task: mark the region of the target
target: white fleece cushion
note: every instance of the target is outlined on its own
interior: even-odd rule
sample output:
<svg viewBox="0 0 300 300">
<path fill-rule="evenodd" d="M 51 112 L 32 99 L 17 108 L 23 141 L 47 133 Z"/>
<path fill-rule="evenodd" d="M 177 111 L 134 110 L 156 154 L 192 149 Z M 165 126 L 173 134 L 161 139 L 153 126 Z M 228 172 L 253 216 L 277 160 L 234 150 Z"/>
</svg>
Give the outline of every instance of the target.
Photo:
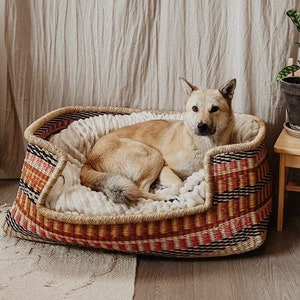
<svg viewBox="0 0 300 300">
<path fill-rule="evenodd" d="M 163 201 L 141 200 L 131 206 L 115 203 L 107 198 L 102 192 L 96 192 L 87 187 L 80 184 L 79 174 L 81 168 L 92 148 L 100 137 L 112 130 L 135 123 L 158 119 L 173 119 L 178 120 L 182 119 L 182 114 L 156 114 L 148 112 L 142 112 L 128 115 L 108 115 L 106 114 L 76 121 L 60 132 L 50 137 L 49 141 L 56 145 L 67 153 L 68 161 L 62 173 L 46 199 L 45 206 L 56 211 L 73 214 L 82 214 L 91 216 L 96 215 L 104 216 L 161 212 L 192 207 L 204 203 L 205 197 L 205 175 L 204 170 L 200 170 L 191 175 L 184 183 L 176 200 L 172 201 Z M 153 187 L 152 193 L 164 188 L 157 185 Z"/>
</svg>

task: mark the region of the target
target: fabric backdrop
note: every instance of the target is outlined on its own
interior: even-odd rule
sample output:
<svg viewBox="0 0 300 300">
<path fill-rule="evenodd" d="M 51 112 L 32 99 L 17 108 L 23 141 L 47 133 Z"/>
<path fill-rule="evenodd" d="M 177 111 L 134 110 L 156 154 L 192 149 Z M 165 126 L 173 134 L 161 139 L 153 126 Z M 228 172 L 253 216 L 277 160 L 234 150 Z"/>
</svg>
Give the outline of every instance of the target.
<svg viewBox="0 0 300 300">
<path fill-rule="evenodd" d="M 183 76 L 197 86 L 216 88 L 229 79 L 237 77 L 237 87 L 233 104 L 234 111 L 254 114 L 265 120 L 268 130 L 267 141 L 270 151 L 282 127 L 285 114 L 285 104 L 280 93 L 279 85 L 275 80 L 276 74 L 291 56 L 295 58 L 297 49 L 293 42 L 298 40 L 297 32 L 285 13 L 290 8 L 300 8 L 300 1 L 228 0 L 178 0 L 174 1 L 120 0 L 87 1 L 83 0 L 30 1 L 7 0 L 0 19 L 4 25 L 1 45 L 5 44 L 5 59 L 1 63 L 0 75 L 5 78 L 0 85 L 1 94 L 0 117 L 0 178 L 18 177 L 24 156 L 25 144 L 22 131 L 34 120 L 50 111 L 64 106 L 80 105 L 122 106 L 147 109 L 184 110 L 183 93 L 178 77 Z"/>
</svg>

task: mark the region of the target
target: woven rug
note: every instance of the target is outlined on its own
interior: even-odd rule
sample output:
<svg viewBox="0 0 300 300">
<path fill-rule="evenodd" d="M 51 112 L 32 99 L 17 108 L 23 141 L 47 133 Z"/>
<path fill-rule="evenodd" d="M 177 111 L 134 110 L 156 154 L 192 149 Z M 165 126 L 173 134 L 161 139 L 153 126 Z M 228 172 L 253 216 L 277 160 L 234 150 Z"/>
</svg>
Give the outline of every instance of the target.
<svg viewBox="0 0 300 300">
<path fill-rule="evenodd" d="M 98 250 L 71 247 L 38 243 L 14 238 L 6 236 L 2 231 L 2 227 L 8 207 L 0 206 L 0 271 L 0 299 L 7 299 L 11 300 L 18 299 L 70 299 L 74 300 L 79 299 L 100 299 L 104 300 L 109 299 L 120 299 L 125 300 L 133 298 L 136 267 L 136 257 L 134 256 L 110 253 L 104 253 Z"/>
</svg>

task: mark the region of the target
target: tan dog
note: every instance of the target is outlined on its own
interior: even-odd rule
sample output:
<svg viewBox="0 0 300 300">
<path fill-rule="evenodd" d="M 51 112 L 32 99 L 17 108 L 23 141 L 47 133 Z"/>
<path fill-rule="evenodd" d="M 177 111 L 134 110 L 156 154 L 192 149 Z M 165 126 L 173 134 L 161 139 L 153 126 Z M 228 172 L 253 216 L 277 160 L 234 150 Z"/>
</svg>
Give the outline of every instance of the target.
<svg viewBox="0 0 300 300">
<path fill-rule="evenodd" d="M 183 120 L 154 120 L 123 127 L 104 136 L 96 143 L 80 173 L 81 183 L 96 191 L 101 191 L 106 194 L 108 198 L 115 202 L 128 204 L 141 198 L 155 200 L 172 199 L 178 194 L 184 180 L 194 172 L 202 168 L 205 152 L 215 146 L 228 144 L 233 126 L 234 120 L 231 103 L 236 85 L 236 79 L 228 81 L 218 89 L 209 89 L 205 90 L 199 89 L 180 77 L 186 96 L 186 110 Z M 150 185 L 158 179 L 162 185 L 167 187 L 162 194 L 155 194 L 149 193 Z"/>
</svg>

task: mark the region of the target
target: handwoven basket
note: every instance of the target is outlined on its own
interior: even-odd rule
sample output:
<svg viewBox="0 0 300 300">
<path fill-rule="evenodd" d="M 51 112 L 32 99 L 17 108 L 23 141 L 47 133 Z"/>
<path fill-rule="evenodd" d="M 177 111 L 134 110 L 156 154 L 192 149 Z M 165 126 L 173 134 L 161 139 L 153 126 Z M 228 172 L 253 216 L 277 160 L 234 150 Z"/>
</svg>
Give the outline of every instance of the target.
<svg viewBox="0 0 300 300">
<path fill-rule="evenodd" d="M 272 180 L 264 139 L 266 130 L 263 122 L 255 116 L 251 116 L 252 123 L 258 128 L 256 136 L 250 141 L 217 147 L 207 152 L 205 159 L 206 200 L 202 206 L 155 214 L 96 217 L 92 216 L 74 216 L 50 210 L 44 206 L 45 199 L 66 165 L 66 153 L 48 141 L 49 136 L 62 130 L 74 121 L 102 114 L 122 115 L 140 111 L 126 108 L 68 107 L 52 112 L 39 119 L 26 129 L 25 136 L 28 144 L 17 195 L 12 207 L 7 214 L 4 229 L 9 235 L 41 242 L 80 245 L 124 252 L 179 257 L 211 257 L 237 254 L 256 249 L 265 242 L 271 210 Z"/>
</svg>

